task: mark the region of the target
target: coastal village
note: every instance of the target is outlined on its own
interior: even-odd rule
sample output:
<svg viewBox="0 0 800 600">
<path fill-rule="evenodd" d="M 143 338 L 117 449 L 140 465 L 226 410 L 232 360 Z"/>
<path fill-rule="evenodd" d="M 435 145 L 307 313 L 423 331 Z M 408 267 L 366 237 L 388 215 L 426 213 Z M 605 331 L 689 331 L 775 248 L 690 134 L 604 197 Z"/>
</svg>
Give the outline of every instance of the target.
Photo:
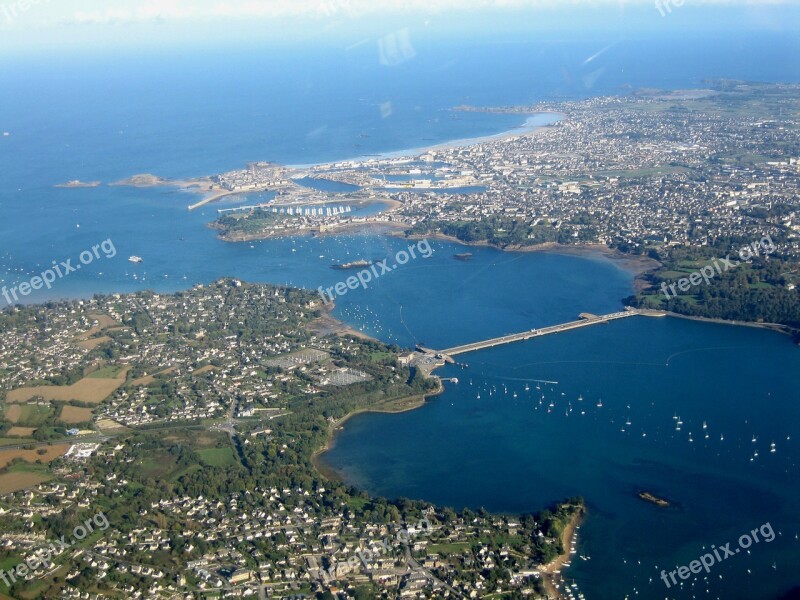
<svg viewBox="0 0 800 600">
<path fill-rule="evenodd" d="M 0 592 L 24 599 L 41 593 L 60 598 L 217 598 L 251 597 L 420 598 L 541 597 L 563 586 L 569 598 L 581 596 L 556 574 L 575 552 L 573 537 L 584 509 L 580 499 L 566 500 L 551 512 L 515 517 L 453 510 L 416 502 L 372 499 L 316 472 L 311 456 L 347 414 L 366 406 L 387 407 L 393 397 L 402 409 L 408 396 L 436 392 L 434 382 L 417 377 L 398 360 L 398 350 L 350 335 L 343 327 L 338 335 L 320 331 L 320 299 L 309 292 L 225 280 L 172 295 L 145 292 L 11 309 L 1 315 L 5 341 L 0 356 L 0 385 L 4 391 L 0 462 Z M 102 512 L 110 527 L 83 539 L 69 539 L 74 526 Z M 28 567 L 31 556 L 64 533 L 69 544 L 56 556 Z M 82 409 L 83 421 L 68 430 L 68 410 Z"/>
<path fill-rule="evenodd" d="M 296 218 L 280 224 L 264 221 L 263 211 L 255 208 L 221 216 L 217 223 L 223 239 L 267 237 L 288 226 L 293 231 L 328 232 L 353 225 L 376 224 L 423 233 L 442 231 L 443 225 L 502 219 L 504 223 L 519 221 L 527 226 L 525 237 L 498 236 L 513 248 L 548 243 L 606 245 L 634 253 L 650 246 L 706 246 L 721 238 L 735 237 L 758 240 L 766 234 L 786 237 L 783 250 L 794 258 L 800 257 L 800 215 L 796 212 L 774 212 L 775 205 L 793 204 L 798 192 L 799 154 L 797 150 L 797 86 L 718 82 L 717 89 L 691 93 L 652 93 L 493 109 L 458 107 L 457 111 L 484 110 L 511 114 L 560 113 L 561 119 L 534 131 L 471 144 L 440 147 L 404 157 L 368 157 L 299 169 L 285 177 L 331 180 L 360 186 L 356 193 L 328 194 L 327 202 L 339 202 L 348 197 L 393 202 L 392 209 L 370 217 L 340 215 L 320 223 Z M 264 179 L 246 184 L 269 190 L 270 181 Z M 225 182 L 237 177 L 224 175 Z"/>
<path fill-rule="evenodd" d="M 228 279 L 175 294 L 144 292 L 9 309 L 0 315 L 0 409 L 0 592 L 12 597 L 103 598 L 583 598 L 564 570 L 577 553 L 575 541 L 585 506 L 577 497 L 535 515 L 503 516 L 372 497 L 343 484 L 317 458 L 346 417 L 361 410 L 407 411 L 441 388 L 429 375 L 440 359 L 366 339 L 332 321 L 318 296 L 306 291 L 256 285 Z M 800 259 L 800 218 L 793 209 L 798 193 L 797 87 L 718 82 L 717 89 L 698 93 L 655 93 L 496 109 L 458 108 L 524 114 L 549 111 L 562 118 L 536 131 L 471 144 L 424 150 L 410 157 L 374 157 L 292 169 L 265 163 L 186 184 L 205 194 L 202 205 L 226 195 L 275 191 L 275 202 L 223 210 L 213 226 L 230 242 L 298 232 L 320 234 L 373 224 L 415 235 L 441 235 L 513 249 L 553 244 L 602 245 L 633 254 L 655 248 L 706 247 L 728 239 L 775 239 L 788 266 Z M 111 527 L 70 544 L 55 558 L 29 567 L 28 557 L 101 510 Z M 370 216 L 329 207 L 385 203 L 389 209 Z M 357 187 L 346 193 L 308 187 L 316 181 Z M 781 273 L 780 287 L 796 289 L 797 269 Z"/>
</svg>

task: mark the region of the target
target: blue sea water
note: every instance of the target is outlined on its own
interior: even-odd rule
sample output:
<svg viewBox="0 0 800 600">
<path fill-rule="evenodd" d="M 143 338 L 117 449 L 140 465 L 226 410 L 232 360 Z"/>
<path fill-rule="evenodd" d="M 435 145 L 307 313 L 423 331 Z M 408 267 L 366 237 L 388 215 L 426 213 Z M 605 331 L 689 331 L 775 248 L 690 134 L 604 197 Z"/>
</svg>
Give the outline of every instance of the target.
<svg viewBox="0 0 800 600">
<path fill-rule="evenodd" d="M 171 291 L 225 276 L 312 288 L 333 286 L 341 277 L 331 263 L 391 257 L 412 242 L 375 234 L 228 244 L 206 226 L 220 208 L 268 200 L 242 196 L 188 213 L 197 196 L 171 188 L 138 189 L 106 185 L 139 172 L 178 178 L 214 174 L 259 159 L 302 165 L 498 133 L 522 124 L 524 117 L 451 112 L 459 104 L 502 105 L 615 93 L 638 87 L 699 87 L 708 76 L 798 82 L 798 39 L 788 34 L 731 34 L 723 38 L 554 40 L 516 39 L 509 43 L 475 40 L 438 44 L 412 29 L 413 58 L 391 68 L 381 64 L 376 45 L 278 49 L 268 46 L 213 51 L 25 58 L 0 64 L 0 133 L 0 204 L 0 285 L 12 285 L 110 238 L 117 256 L 99 259 L 27 299 L 33 301 L 144 289 Z M 581 552 L 591 560 L 574 560 L 572 574 L 590 598 L 657 597 L 768 598 L 800 581 L 790 566 L 798 562 L 798 354 L 786 338 L 767 332 L 681 321 L 638 318 L 466 356 L 467 368 L 450 367 L 442 372 L 462 380 L 423 409 L 400 416 L 366 415 L 350 421 L 326 460 L 353 482 L 380 493 L 504 511 L 534 511 L 567 495 L 584 495 L 592 513 L 581 531 Z M 353 290 L 337 301 L 336 315 L 385 341 L 442 347 L 574 319 L 579 312 L 611 313 L 632 290 L 631 276 L 603 257 L 503 253 L 481 247 L 467 263 L 452 259 L 463 247 L 433 241 L 433 257 L 412 261 L 364 290 Z M 656 568 L 688 563 L 711 544 L 722 545 L 769 520 L 781 536 L 717 568 L 710 577 L 678 591 L 662 589 Z M 675 507 L 662 512 L 634 497 L 640 487 L 675 500 Z M 559 381 L 543 390 L 548 401 L 543 409 L 526 385 L 535 390 L 535 380 Z M 53 188 L 71 178 L 104 183 L 93 189 Z M 679 433 L 673 428 L 676 412 L 686 424 Z M 133 253 L 145 259 L 139 266 L 126 261 Z"/>
</svg>

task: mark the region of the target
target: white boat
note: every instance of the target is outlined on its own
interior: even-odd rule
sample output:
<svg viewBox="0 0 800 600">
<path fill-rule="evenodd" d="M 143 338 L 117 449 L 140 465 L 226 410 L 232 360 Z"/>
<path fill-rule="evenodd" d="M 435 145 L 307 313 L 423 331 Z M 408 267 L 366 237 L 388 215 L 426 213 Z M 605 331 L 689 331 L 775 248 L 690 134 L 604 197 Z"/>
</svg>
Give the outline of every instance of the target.
<svg viewBox="0 0 800 600">
<path fill-rule="evenodd" d="M 131 262 L 135 263 L 139 263 L 143 262 L 143 259 L 140 257 L 135 255 L 131 255 L 128 260 Z"/>
</svg>

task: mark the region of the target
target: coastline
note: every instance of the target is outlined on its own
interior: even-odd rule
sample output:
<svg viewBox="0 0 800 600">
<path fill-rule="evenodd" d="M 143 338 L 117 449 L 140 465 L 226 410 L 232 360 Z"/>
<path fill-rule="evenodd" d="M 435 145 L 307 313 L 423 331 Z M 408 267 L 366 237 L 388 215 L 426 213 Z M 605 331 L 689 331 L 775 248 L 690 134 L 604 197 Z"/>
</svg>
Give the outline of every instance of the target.
<svg viewBox="0 0 800 600">
<path fill-rule="evenodd" d="M 556 585 L 561 577 L 561 572 L 566 563 L 570 562 L 570 555 L 571 545 L 573 541 L 577 542 L 577 531 L 585 517 L 586 509 L 585 508 L 580 512 L 573 515 L 570 521 L 565 527 L 561 537 L 562 546 L 564 550 L 560 555 L 539 569 L 545 589 L 549 597 L 558 600 L 566 597 Z"/>
<path fill-rule="evenodd" d="M 565 113 L 549 111 L 514 112 L 527 117 L 523 123 L 510 129 L 495 134 L 450 140 L 437 144 L 384 152 L 373 155 L 365 155 L 317 163 L 284 165 L 286 169 L 303 172 L 310 169 L 330 167 L 340 163 L 405 158 L 411 160 L 425 153 L 443 151 L 472 146 L 478 144 L 498 142 L 533 135 L 543 128 L 551 126 L 567 118 Z M 170 179 L 147 173 L 134 175 L 109 184 L 113 186 L 128 186 L 137 188 L 158 187 L 173 187 L 193 193 L 210 194 L 187 208 L 191 211 L 230 195 L 246 195 L 250 193 L 260 193 L 271 190 L 269 186 L 246 190 L 227 190 L 214 187 L 212 176 L 207 175 L 188 179 Z"/>
<path fill-rule="evenodd" d="M 382 405 L 373 407 L 356 409 L 339 419 L 330 423 L 328 429 L 326 440 L 322 447 L 312 453 L 311 460 L 314 467 L 324 478 L 334 481 L 343 481 L 341 476 L 333 468 L 326 464 L 322 458 L 324 454 L 335 447 L 337 434 L 350 419 L 358 415 L 368 413 L 399 414 L 419 409 L 427 403 L 428 399 L 444 393 L 444 386 L 439 379 L 438 389 L 433 392 L 417 396 L 409 396 L 389 401 Z"/>
<path fill-rule="evenodd" d="M 359 414 L 370 413 L 398 414 L 418 409 L 426 404 L 428 398 L 434 397 L 444 392 L 444 386 L 440 379 L 436 378 L 439 387 L 433 392 L 416 396 L 409 396 L 392 400 L 378 406 L 357 409 L 329 424 L 325 443 L 311 455 L 311 461 L 315 469 L 325 478 L 336 481 L 341 481 L 339 474 L 321 460 L 322 455 L 335 446 L 337 432 L 342 428 L 347 421 Z M 367 340 L 378 341 L 373 338 L 349 326 L 332 316 L 335 304 L 323 305 L 321 316 L 309 325 L 309 330 L 319 335 L 335 334 L 340 335 L 350 335 Z"/>
<path fill-rule="evenodd" d="M 455 237 L 436 232 L 429 234 L 416 234 L 409 236 L 409 239 L 434 239 L 455 243 L 467 247 L 485 247 L 507 252 L 533 253 L 538 252 L 585 257 L 599 254 L 614 261 L 624 270 L 634 275 L 634 284 L 638 292 L 640 288 L 649 287 L 648 283 L 640 278 L 645 275 L 661 267 L 661 263 L 649 257 L 638 255 L 628 255 L 602 244 L 573 244 L 567 245 L 551 242 L 528 246 L 515 246 L 501 247 L 486 241 L 476 242 L 466 242 Z M 388 235 L 397 235 L 393 232 Z"/>
<path fill-rule="evenodd" d="M 668 311 L 660 311 L 666 316 L 687 320 L 717 324 L 732 326 L 748 327 L 758 329 L 764 329 L 792 337 L 794 335 L 794 331 L 791 327 L 777 323 L 755 322 L 729 320 L 699 316 L 685 315 Z"/>
<path fill-rule="evenodd" d="M 338 163 L 349 162 L 362 162 L 370 160 L 383 160 L 399 158 L 413 158 L 431 151 L 443 151 L 465 147 L 477 144 L 508 140 L 533 134 L 542 128 L 550 126 L 566 118 L 566 113 L 547 111 L 518 112 L 517 114 L 527 116 L 526 120 L 520 125 L 508 130 L 493 134 L 468 138 L 460 138 L 443 142 L 437 144 L 383 152 L 372 155 L 364 155 L 331 161 L 316 163 L 285 165 L 289 168 L 300 170 L 325 167 L 331 167 Z M 536 123 L 532 122 L 538 117 L 542 117 L 542 120 L 548 122 Z"/>
<path fill-rule="evenodd" d="M 370 341 L 379 341 L 374 338 L 362 332 L 351 327 L 333 316 L 332 313 L 335 307 L 335 303 L 323 304 L 322 309 L 322 314 L 309 325 L 309 331 L 318 335 L 323 336 L 331 334 L 338 335 L 350 335 L 357 338 Z"/>
</svg>

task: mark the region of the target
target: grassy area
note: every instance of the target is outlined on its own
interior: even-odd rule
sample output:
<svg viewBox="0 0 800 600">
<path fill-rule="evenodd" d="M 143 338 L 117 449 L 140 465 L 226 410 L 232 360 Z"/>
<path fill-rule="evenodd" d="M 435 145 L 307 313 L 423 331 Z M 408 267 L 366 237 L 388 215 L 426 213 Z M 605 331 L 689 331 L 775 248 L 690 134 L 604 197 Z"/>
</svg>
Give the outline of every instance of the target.
<svg viewBox="0 0 800 600">
<path fill-rule="evenodd" d="M 197 453 L 199 455 L 203 462 L 210 466 L 223 467 L 234 466 L 237 462 L 231 447 L 224 447 L 222 448 L 213 448 L 198 450 Z"/>
<path fill-rule="evenodd" d="M 10 446 L 24 444 L 29 442 L 25 439 L 17 438 L 6 438 L 0 437 L 0 448 L 4 446 Z"/>
<path fill-rule="evenodd" d="M 200 465 L 192 465 L 184 469 L 177 471 L 172 474 L 171 478 L 174 482 L 179 479 L 185 475 L 189 475 L 204 468 Z"/>
<path fill-rule="evenodd" d="M 363 510 L 365 505 L 370 501 L 364 498 L 358 497 L 349 497 L 347 503 L 348 507 L 354 510 L 361 511 Z"/>
<path fill-rule="evenodd" d="M 111 379 L 116 378 L 123 368 L 119 366 L 106 366 L 95 371 L 89 374 L 87 377 L 97 379 Z"/>
<path fill-rule="evenodd" d="M 436 554 L 443 553 L 448 554 L 459 553 L 470 549 L 471 545 L 469 542 L 458 542 L 460 543 L 442 544 L 432 544 L 426 550 L 428 554 Z"/>
<path fill-rule="evenodd" d="M 175 459 L 164 453 L 151 456 L 141 462 L 138 466 L 141 473 L 146 477 L 156 479 L 168 479 L 176 467 Z"/>
<path fill-rule="evenodd" d="M 19 416 L 16 420 L 16 425 L 31 427 L 40 427 L 53 413 L 51 406 L 33 405 L 24 405 L 20 407 L 20 412 Z"/>
</svg>

